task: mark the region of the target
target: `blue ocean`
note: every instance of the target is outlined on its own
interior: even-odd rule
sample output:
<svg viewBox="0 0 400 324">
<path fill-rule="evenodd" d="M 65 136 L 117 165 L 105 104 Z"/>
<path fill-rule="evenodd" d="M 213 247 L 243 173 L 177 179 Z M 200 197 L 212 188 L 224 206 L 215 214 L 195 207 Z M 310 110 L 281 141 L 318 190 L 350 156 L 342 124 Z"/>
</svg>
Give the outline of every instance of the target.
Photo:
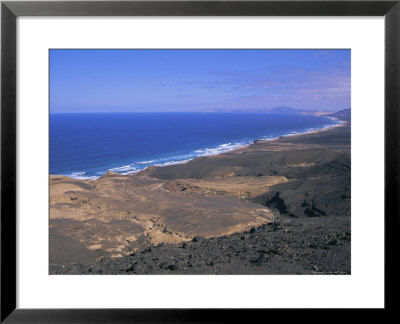
<svg viewBox="0 0 400 324">
<path fill-rule="evenodd" d="M 134 173 L 153 165 L 161 166 L 182 163 L 199 156 L 213 155 L 225 152 L 251 143 L 257 139 L 268 139 L 321 129 L 335 125 L 339 122 L 330 118 L 307 115 L 291 115 L 244 113 L 115 113 L 93 114 L 50 114 L 50 173 L 69 176 L 80 179 L 96 179 L 108 171 L 124 174 Z"/>
</svg>

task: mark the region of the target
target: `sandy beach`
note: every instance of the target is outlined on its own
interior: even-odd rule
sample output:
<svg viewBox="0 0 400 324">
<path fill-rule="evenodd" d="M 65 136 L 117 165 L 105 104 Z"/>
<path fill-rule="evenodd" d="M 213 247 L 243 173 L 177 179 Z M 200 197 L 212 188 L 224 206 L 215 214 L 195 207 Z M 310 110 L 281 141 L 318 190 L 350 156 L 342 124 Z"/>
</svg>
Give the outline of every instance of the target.
<svg viewBox="0 0 400 324">
<path fill-rule="evenodd" d="M 331 273 L 350 274 L 350 121 L 342 117 L 343 123 L 332 128 L 270 140 L 257 140 L 253 144 L 217 155 L 199 157 L 185 163 L 160 167 L 152 166 L 140 172 L 128 175 L 109 172 L 97 180 L 81 180 L 50 174 L 50 274 L 230 274 Z"/>
</svg>

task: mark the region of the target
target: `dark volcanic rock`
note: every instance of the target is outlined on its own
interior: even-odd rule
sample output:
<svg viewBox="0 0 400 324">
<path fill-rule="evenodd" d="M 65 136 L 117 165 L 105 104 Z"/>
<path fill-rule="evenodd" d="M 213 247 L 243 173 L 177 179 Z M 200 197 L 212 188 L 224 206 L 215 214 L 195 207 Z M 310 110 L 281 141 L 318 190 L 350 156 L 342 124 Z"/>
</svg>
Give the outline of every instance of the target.
<svg viewBox="0 0 400 324">
<path fill-rule="evenodd" d="M 279 212 L 283 214 L 287 213 L 288 209 L 284 202 L 284 201 L 281 197 L 280 199 L 280 194 L 278 191 L 272 198 L 265 202 L 265 205 L 268 207 L 272 208 L 276 208 Z"/>
<path fill-rule="evenodd" d="M 68 266 L 50 265 L 50 274 L 258 274 L 308 274 L 312 273 L 321 274 L 350 274 L 350 231 L 350 220 L 347 215 L 296 219 L 281 216 L 280 220 L 251 229 L 248 233 L 238 233 L 228 236 L 197 240 L 180 244 L 164 244 L 160 246 L 154 246 L 150 249 L 146 248 L 125 257 L 112 259 L 106 258 L 92 265 L 73 264 Z"/>
<path fill-rule="evenodd" d="M 192 242 L 202 242 L 206 240 L 207 239 L 201 236 L 195 236 L 192 240 Z"/>
</svg>

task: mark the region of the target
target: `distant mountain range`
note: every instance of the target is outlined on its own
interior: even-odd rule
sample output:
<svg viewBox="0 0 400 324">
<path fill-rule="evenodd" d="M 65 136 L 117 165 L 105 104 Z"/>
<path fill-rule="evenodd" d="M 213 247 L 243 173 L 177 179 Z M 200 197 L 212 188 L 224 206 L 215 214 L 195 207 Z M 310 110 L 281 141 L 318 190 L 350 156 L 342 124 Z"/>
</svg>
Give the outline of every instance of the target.
<svg viewBox="0 0 400 324">
<path fill-rule="evenodd" d="M 248 109 L 243 109 L 231 110 L 231 112 L 249 112 L 258 113 L 281 114 L 288 114 L 292 115 L 294 114 L 305 115 L 326 116 L 338 118 L 344 120 L 350 120 L 350 108 L 342 110 L 336 112 L 323 110 L 318 111 L 314 110 L 298 109 L 290 107 L 284 106 L 277 106 L 279 107 L 270 108 Z"/>
<path fill-rule="evenodd" d="M 341 120 L 350 121 L 351 119 L 351 109 L 349 108 L 347 109 L 341 110 L 337 112 L 327 115 L 326 116 L 337 118 Z"/>
</svg>

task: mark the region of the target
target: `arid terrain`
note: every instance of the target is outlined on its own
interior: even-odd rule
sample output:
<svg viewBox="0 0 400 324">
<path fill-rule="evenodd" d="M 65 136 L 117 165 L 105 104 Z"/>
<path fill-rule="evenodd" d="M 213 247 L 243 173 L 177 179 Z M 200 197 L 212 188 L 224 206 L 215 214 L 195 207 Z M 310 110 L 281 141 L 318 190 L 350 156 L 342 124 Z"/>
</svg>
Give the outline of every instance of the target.
<svg viewBox="0 0 400 324">
<path fill-rule="evenodd" d="M 56 175 L 50 175 L 50 274 L 287 274 L 306 274 L 311 273 L 350 274 L 350 225 L 350 118 L 345 114 L 338 117 L 347 122 L 343 126 L 309 134 L 281 138 L 271 141 L 255 141 L 252 145 L 215 156 L 200 157 L 183 164 L 149 168 L 136 174 L 124 175 L 109 172 L 97 180 L 78 180 Z"/>
</svg>

